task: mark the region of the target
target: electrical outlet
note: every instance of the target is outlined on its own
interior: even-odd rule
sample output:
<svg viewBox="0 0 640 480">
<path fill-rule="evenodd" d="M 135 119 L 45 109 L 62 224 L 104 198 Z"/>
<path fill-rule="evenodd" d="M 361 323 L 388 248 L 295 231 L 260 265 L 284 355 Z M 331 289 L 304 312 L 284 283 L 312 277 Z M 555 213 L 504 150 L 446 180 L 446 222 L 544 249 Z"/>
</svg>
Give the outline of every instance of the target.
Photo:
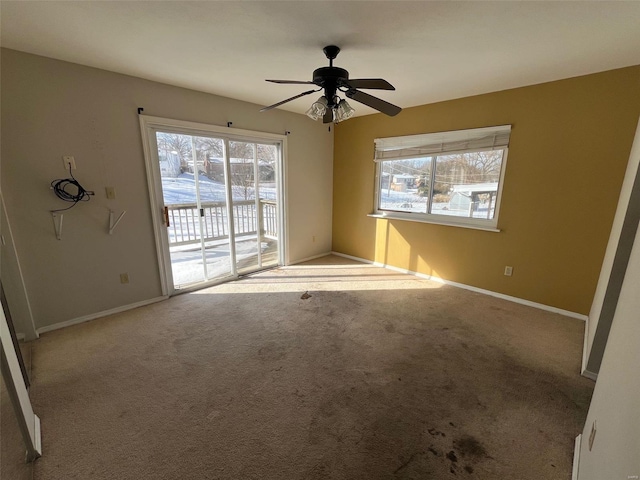
<svg viewBox="0 0 640 480">
<path fill-rule="evenodd" d="M 73 156 L 63 156 L 62 159 L 65 170 L 73 169 L 77 169 L 76 168 L 75 160 Z"/>
<path fill-rule="evenodd" d="M 105 187 L 106 194 L 106 198 L 109 199 L 115 199 L 115 188 L 113 187 Z"/>
<path fill-rule="evenodd" d="M 512 276 L 513 272 L 513 267 L 511 266 L 505 266 L 504 273 L 505 276 Z"/>
<path fill-rule="evenodd" d="M 121 273 L 120 276 L 120 282 L 123 284 L 128 284 L 129 282 L 129 277 L 128 273 Z"/>
</svg>

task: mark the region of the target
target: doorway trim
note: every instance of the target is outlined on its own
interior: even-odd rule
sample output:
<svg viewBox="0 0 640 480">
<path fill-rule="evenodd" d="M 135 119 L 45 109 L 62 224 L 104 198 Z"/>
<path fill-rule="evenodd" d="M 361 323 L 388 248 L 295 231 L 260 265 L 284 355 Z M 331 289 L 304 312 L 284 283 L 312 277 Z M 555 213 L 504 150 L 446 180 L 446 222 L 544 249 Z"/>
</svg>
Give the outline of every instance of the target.
<svg viewBox="0 0 640 480">
<path fill-rule="evenodd" d="M 15 414 L 23 439 L 27 455 L 26 458 L 27 462 L 32 462 L 42 455 L 42 448 L 40 422 L 39 417 L 34 413 L 27 388 L 21 371 L 17 352 L 13 344 L 8 322 L 3 308 L 0 308 L 0 355 L 1 373 L 8 391 L 8 395 L 13 406 Z"/>
<path fill-rule="evenodd" d="M 238 278 L 237 274 L 231 277 L 205 282 L 176 291 L 170 279 L 172 279 L 171 260 L 169 254 L 168 238 L 161 226 L 163 222 L 163 211 L 157 207 L 163 197 L 159 168 L 154 159 L 153 150 L 156 146 L 151 143 L 149 132 L 153 129 L 183 133 L 188 129 L 193 136 L 199 134 L 206 135 L 216 134 L 224 137 L 225 141 L 232 140 L 255 142 L 261 140 L 281 143 L 281 163 L 277 173 L 280 186 L 278 197 L 281 206 L 278 210 L 279 230 L 278 252 L 280 264 L 286 264 L 288 256 L 288 236 L 286 192 L 287 135 L 278 134 L 225 127 L 202 123 L 145 115 L 139 115 L 141 134 L 145 163 L 152 218 L 162 295 L 169 296 L 179 293 L 183 293 L 214 285 Z"/>
</svg>

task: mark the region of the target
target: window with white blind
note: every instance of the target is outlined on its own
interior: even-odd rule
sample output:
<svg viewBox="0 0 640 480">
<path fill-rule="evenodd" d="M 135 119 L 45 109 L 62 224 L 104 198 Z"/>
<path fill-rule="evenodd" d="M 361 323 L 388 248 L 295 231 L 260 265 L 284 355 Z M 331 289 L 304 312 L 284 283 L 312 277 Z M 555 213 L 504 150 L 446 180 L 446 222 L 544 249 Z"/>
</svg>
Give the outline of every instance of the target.
<svg viewBox="0 0 640 480">
<path fill-rule="evenodd" d="M 380 138 L 375 140 L 375 161 L 377 165 L 376 206 L 374 215 L 393 218 L 495 230 L 497 226 L 500 201 L 511 125 L 398 137 Z"/>
</svg>

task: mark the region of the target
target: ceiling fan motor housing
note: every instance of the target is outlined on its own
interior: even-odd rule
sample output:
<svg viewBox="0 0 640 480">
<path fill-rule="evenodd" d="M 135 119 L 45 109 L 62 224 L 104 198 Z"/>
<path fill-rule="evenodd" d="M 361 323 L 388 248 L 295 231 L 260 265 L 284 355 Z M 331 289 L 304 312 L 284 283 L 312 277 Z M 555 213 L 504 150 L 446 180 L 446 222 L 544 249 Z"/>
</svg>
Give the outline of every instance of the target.
<svg viewBox="0 0 640 480">
<path fill-rule="evenodd" d="M 313 83 L 324 88 L 329 107 L 334 106 L 334 98 L 336 94 L 338 86 L 347 82 L 349 77 L 348 71 L 342 68 L 329 66 L 331 67 L 322 67 L 313 71 Z"/>
</svg>

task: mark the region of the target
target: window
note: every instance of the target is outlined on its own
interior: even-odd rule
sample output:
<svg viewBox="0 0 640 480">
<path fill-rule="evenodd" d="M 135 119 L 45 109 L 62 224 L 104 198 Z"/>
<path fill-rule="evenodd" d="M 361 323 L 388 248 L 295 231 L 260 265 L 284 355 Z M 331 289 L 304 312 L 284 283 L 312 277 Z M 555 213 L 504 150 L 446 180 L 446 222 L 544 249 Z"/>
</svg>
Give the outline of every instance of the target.
<svg viewBox="0 0 640 480">
<path fill-rule="evenodd" d="M 497 227 L 499 204 L 511 127 L 503 126 L 429 134 L 375 139 L 375 161 L 377 165 L 376 207 L 374 215 L 402 219 L 480 228 L 493 229 Z"/>
</svg>

